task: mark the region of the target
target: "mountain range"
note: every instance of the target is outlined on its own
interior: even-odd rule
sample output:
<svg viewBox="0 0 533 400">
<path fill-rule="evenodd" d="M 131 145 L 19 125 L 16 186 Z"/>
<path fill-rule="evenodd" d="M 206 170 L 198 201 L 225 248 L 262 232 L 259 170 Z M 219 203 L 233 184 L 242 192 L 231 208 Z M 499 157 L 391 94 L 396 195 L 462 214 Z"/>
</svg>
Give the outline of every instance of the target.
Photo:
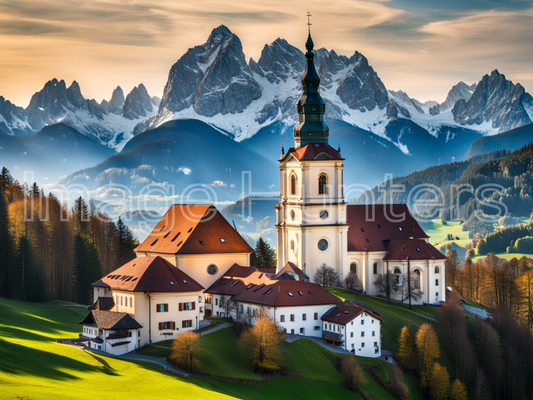
<svg viewBox="0 0 533 400">
<path fill-rule="evenodd" d="M 258 60 L 246 59 L 240 39 L 223 25 L 213 30 L 204 44 L 191 48 L 171 67 L 161 100 L 149 96 L 142 83 L 126 96 L 120 87 L 114 90 L 112 97 L 99 103 L 84 98 L 76 81 L 67 87 L 64 81 L 51 80 L 34 96 L 25 110 L 0 97 L 0 145 L 7 154 L 15 141 L 24 139 L 27 146 L 42 128 L 50 128 L 60 123 L 73 129 L 96 145 L 115 151 L 109 158 L 107 150 L 100 152 L 93 165 L 85 164 L 82 170 L 64 169 L 62 183 L 83 183 L 93 189 L 112 182 L 139 189 L 146 183 L 173 186 L 179 194 L 190 185 L 204 183 L 225 201 L 238 198 L 242 193 L 242 171 L 250 171 L 254 179 L 255 190 L 272 194 L 278 190 L 279 180 L 276 164 L 282 145 L 289 147 L 293 143 L 292 130 L 297 121 L 295 103 L 301 92 L 300 76 L 305 68 L 304 53 L 283 39 L 265 45 Z M 321 79 L 321 94 L 326 102 L 326 121 L 331 129 L 330 144 L 341 148 L 345 163 L 345 182 L 348 186 L 362 183 L 370 187 L 383 181 L 385 174 L 403 175 L 435 165 L 460 160 L 488 149 L 496 150 L 510 141 L 496 139 L 510 130 L 517 145 L 529 139 L 533 117 L 533 97 L 518 83 L 513 83 L 497 70 L 481 77 L 479 82 L 471 84 L 460 82 L 451 88 L 444 102 L 420 102 L 403 91 L 390 91 L 364 55 L 356 51 L 350 57 L 322 48 L 315 51 L 315 63 Z M 63 151 L 58 147 L 56 157 Z"/>
</svg>

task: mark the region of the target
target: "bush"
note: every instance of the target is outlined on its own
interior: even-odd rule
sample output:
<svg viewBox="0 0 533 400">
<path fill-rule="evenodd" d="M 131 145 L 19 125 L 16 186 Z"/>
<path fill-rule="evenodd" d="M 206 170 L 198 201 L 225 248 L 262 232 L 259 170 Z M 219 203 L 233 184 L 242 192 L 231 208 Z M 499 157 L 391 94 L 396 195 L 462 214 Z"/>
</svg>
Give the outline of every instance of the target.
<svg viewBox="0 0 533 400">
<path fill-rule="evenodd" d="M 175 338 L 172 344 L 170 354 L 168 358 L 169 362 L 180 368 L 182 368 L 189 372 L 193 371 L 198 367 L 199 347 L 200 334 L 193 332 L 183 332 Z"/>
<path fill-rule="evenodd" d="M 389 384 L 389 392 L 394 396 L 399 399 L 409 399 L 409 390 L 407 385 L 404 381 L 404 377 L 403 373 L 397 365 L 393 365 L 393 375 L 391 380 Z"/>
<path fill-rule="evenodd" d="M 466 257 L 472 259 L 470 258 L 474 258 L 476 254 L 475 250 L 473 248 L 469 248 L 471 249 L 468 249 L 466 253 Z"/>
<path fill-rule="evenodd" d="M 517 240 L 514 248 L 514 252 L 519 253 L 526 253 L 530 254 L 533 253 L 533 237 L 529 236 L 526 236 Z"/>
<path fill-rule="evenodd" d="M 353 356 L 347 356 L 340 360 L 340 372 L 344 378 L 344 386 L 348 389 L 354 392 L 357 392 L 365 382 L 365 378 L 361 366 L 358 364 Z"/>
</svg>

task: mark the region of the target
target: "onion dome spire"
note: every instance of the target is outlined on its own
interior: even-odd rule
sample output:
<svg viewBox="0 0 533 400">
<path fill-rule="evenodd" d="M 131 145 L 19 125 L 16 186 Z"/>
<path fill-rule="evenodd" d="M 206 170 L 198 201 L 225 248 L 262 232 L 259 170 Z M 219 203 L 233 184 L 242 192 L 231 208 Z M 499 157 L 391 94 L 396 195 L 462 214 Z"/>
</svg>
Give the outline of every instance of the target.
<svg viewBox="0 0 533 400">
<path fill-rule="evenodd" d="M 310 21 L 308 20 L 308 38 L 305 46 L 307 50 L 305 55 L 306 59 L 306 69 L 301 76 L 302 90 L 302 94 L 297 104 L 297 109 L 299 116 L 299 122 L 294 129 L 295 147 L 298 148 L 310 143 L 328 143 L 329 133 L 329 129 L 324 121 L 325 103 L 319 93 L 319 88 L 320 80 L 314 64 L 314 58 L 315 54 L 313 50 L 314 46 L 310 31 Z M 311 16 L 308 12 L 308 18 Z"/>
</svg>

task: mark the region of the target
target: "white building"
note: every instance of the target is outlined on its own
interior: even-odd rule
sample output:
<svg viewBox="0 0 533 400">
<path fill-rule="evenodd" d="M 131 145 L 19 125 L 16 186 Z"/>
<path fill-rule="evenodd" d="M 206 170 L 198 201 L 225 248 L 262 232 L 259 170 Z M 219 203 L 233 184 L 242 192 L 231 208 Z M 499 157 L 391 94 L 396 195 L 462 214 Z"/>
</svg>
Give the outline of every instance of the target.
<svg viewBox="0 0 533 400">
<path fill-rule="evenodd" d="M 323 325 L 323 338 L 334 343 L 337 343 L 347 350 L 352 351 L 355 355 L 369 357 L 381 357 L 381 318 L 378 313 L 372 310 L 356 305 L 339 304 L 337 307 L 331 309 L 321 318 Z"/>
</svg>

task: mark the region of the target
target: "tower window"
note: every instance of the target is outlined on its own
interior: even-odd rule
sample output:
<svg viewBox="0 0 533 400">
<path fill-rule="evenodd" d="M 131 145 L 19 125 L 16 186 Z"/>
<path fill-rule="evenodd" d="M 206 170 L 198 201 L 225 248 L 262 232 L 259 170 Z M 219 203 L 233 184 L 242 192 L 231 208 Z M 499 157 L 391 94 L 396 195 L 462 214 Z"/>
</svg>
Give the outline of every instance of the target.
<svg viewBox="0 0 533 400">
<path fill-rule="evenodd" d="M 293 252 L 295 248 L 295 244 L 294 240 L 291 240 L 290 244 L 290 248 Z"/>
<path fill-rule="evenodd" d="M 292 174 L 290 180 L 290 194 L 292 195 L 296 195 L 296 189 L 297 179 L 295 174 Z"/>
<path fill-rule="evenodd" d="M 439 267 L 437 265 L 435 268 L 435 274 L 438 274 L 440 271 Z"/>
<path fill-rule="evenodd" d="M 319 177 L 319 193 L 320 195 L 327 194 L 327 177 L 325 174 L 321 174 Z"/>
<path fill-rule="evenodd" d="M 378 269 L 378 264 L 376 261 L 373 265 L 373 274 L 375 274 L 375 276 L 378 272 L 377 273 Z"/>
</svg>

